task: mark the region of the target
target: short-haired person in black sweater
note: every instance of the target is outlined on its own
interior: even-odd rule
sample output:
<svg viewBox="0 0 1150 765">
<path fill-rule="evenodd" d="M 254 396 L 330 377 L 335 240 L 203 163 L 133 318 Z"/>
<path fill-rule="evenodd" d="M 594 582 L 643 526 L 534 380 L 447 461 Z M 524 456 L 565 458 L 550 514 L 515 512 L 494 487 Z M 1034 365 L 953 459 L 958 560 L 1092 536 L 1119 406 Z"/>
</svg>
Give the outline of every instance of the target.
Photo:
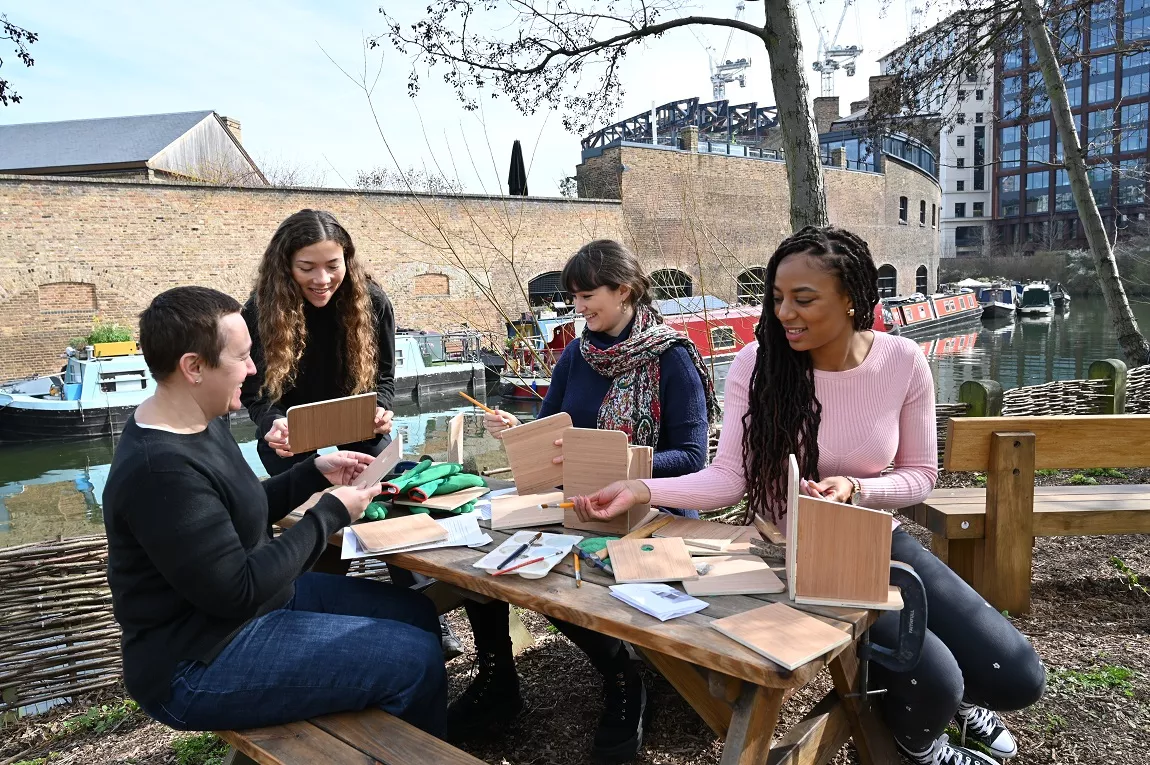
<svg viewBox="0 0 1150 765">
<path fill-rule="evenodd" d="M 357 255 L 350 235 L 328 211 L 303 209 L 280 223 L 262 257 L 253 293 L 242 311 L 253 343 L 252 356 L 257 372 L 244 383 L 241 399 L 257 429 L 257 451 L 268 474 L 276 475 L 311 454 L 292 454 L 286 416 L 287 408 L 375 390 L 377 399 L 374 439 L 340 447 L 377 456 L 390 441 L 394 389 L 395 321 L 393 306 L 384 291 L 369 277 Z"/>
<path fill-rule="evenodd" d="M 262 483 L 247 464 L 229 430 L 226 415 L 241 409 L 240 386 L 255 370 L 250 355 L 251 341 L 237 302 L 225 294 L 202 287 L 180 287 L 158 295 L 140 317 L 140 344 L 158 388 L 130 417 L 117 448 L 104 493 L 104 515 L 109 547 L 108 576 L 115 616 L 121 627 L 124 676 L 127 689 L 149 715 L 174 728 L 186 730 L 240 729 L 280 724 L 323 714 L 376 706 L 438 736 L 443 729 L 446 707 L 446 682 L 435 609 L 429 599 L 409 590 L 374 581 L 307 572 L 334 533 L 362 515 L 380 485 L 360 489 L 350 485 L 370 461 L 369 455 L 346 451 L 304 459 Z M 273 539 L 269 526 L 319 492 L 335 485 L 294 525 Z"/>
</svg>

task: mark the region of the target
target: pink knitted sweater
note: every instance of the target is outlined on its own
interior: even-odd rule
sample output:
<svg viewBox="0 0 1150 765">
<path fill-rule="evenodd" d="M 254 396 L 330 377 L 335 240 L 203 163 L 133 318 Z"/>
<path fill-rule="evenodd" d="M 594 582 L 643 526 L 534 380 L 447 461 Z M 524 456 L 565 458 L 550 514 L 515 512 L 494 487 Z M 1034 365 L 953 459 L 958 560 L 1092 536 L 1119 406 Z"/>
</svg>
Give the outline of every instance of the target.
<svg viewBox="0 0 1150 765">
<path fill-rule="evenodd" d="M 816 395 L 823 407 L 819 435 L 819 472 L 821 477 L 842 476 L 859 478 L 862 491 L 857 503 L 870 508 L 895 509 L 918 504 L 933 490 L 937 474 L 937 442 L 934 387 L 929 367 L 919 346 L 907 339 L 876 331 L 871 350 L 859 366 L 843 372 L 814 371 Z M 757 342 L 742 348 L 732 363 L 726 380 L 723 426 L 714 463 L 698 473 L 678 477 L 644 480 L 651 490 L 653 505 L 705 511 L 727 507 L 742 501 L 746 490 L 742 443 L 751 376 L 756 360 Z M 893 463 L 893 471 L 882 474 Z"/>
</svg>

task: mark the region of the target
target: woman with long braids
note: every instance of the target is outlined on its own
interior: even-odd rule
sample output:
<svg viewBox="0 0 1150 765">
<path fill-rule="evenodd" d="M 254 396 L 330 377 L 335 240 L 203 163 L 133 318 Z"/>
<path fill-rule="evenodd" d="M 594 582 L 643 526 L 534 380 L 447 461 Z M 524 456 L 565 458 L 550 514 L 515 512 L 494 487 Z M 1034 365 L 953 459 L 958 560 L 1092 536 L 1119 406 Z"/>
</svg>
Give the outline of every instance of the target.
<svg viewBox="0 0 1150 765">
<path fill-rule="evenodd" d="M 390 409 L 394 393 L 395 315 L 389 298 L 365 270 L 349 234 L 328 211 L 304 209 L 288 217 L 277 228 L 260 262 L 255 288 L 242 312 L 253 342 L 252 357 L 257 373 L 244 382 L 240 399 L 257 427 L 257 453 L 269 475 L 275 476 L 316 455 L 291 451 L 287 415 L 288 407 L 373 391 L 376 395 L 375 436 L 369 440 L 339 446 L 343 449 L 377 456 L 390 443 L 393 415 Z M 444 619 L 440 618 L 442 645 L 446 659 L 458 656 L 463 650 Z M 389 565 L 392 582 L 409 588 L 418 581 L 413 573 Z"/>
<path fill-rule="evenodd" d="M 914 342 L 871 330 L 877 295 L 877 273 L 867 244 L 855 235 L 835 227 L 806 227 L 780 244 L 767 265 L 765 301 L 756 341 L 738 352 L 726 379 L 724 423 L 716 458 L 709 468 L 687 477 L 618 482 L 593 495 L 575 499 L 576 510 L 584 519 L 607 520 L 638 501 L 709 510 L 733 505 L 748 495 L 748 513 L 764 514 L 786 530 L 787 456 L 794 453 L 812 494 L 872 508 L 895 509 L 923 502 L 934 486 L 938 468 L 933 384 L 926 360 Z M 899 748 L 912 762 L 935 765 L 990 765 L 996 761 L 965 744 L 974 740 L 1001 759 L 1016 755 L 1017 745 L 995 710 L 1020 710 L 1038 701 L 1045 688 L 1045 671 L 1035 651 L 1009 621 L 901 528 L 894 529 L 891 557 L 913 566 L 925 584 L 928 598 L 928 631 L 920 663 L 910 672 L 894 673 L 872 665 L 875 686 L 889 689 L 882 697 L 885 718 Z M 885 611 L 870 631 L 874 642 L 888 646 L 897 644 L 898 613 Z M 964 737 L 961 745 L 951 745 L 943 731 L 953 719 Z"/>
<path fill-rule="evenodd" d="M 587 324 L 581 337 L 568 345 L 552 371 L 552 381 L 539 413 L 542 418 L 562 411 L 570 413 L 574 427 L 621 430 L 627 433 L 631 444 L 654 447 L 653 475 L 674 476 L 698 471 L 705 465 L 709 423 L 719 412 L 709 376 L 693 343 L 665 324 L 651 303 L 650 283 L 633 252 L 613 240 L 596 240 L 582 247 L 566 264 L 560 278 Z M 499 731 L 517 715 L 523 706 L 508 627 L 508 605 L 497 600 L 483 605 L 466 600 L 465 607 L 473 629 L 478 657 L 478 674 L 466 691 L 448 707 L 448 737 L 457 740 Z M 602 761 L 623 762 L 633 759 L 641 746 L 647 695 L 638 668 L 621 641 L 569 623 L 552 620 L 558 629 L 582 650 L 604 678 L 605 706 L 594 738 L 593 753 Z M 513 414 L 497 411 L 485 417 L 485 426 L 497 439 L 506 428 L 519 424 Z"/>
</svg>

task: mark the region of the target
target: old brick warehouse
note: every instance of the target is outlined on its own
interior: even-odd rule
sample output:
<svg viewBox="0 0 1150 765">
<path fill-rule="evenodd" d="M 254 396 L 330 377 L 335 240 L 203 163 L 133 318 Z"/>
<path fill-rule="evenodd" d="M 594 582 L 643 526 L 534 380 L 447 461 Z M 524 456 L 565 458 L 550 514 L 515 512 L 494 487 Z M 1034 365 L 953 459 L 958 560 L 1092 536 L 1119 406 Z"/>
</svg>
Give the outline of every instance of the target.
<svg viewBox="0 0 1150 765">
<path fill-rule="evenodd" d="M 347 227 L 373 274 L 392 295 L 402 327 L 436 329 L 462 324 L 502 334 L 502 319 L 487 293 L 511 316 L 525 309 L 529 280 L 556 270 L 583 242 L 600 237 L 624 238 L 650 270 L 678 271 L 694 294 L 710 294 L 734 302 L 740 275 L 761 266 L 789 229 L 788 198 L 783 163 L 627 145 L 608 149 L 578 167 L 579 188 L 583 199 L 421 195 L 318 189 L 248 188 L 79 178 L 0 176 L 0 380 L 58 370 L 60 353 L 71 338 L 88 333 L 96 319 L 130 324 L 154 294 L 176 285 L 200 284 L 221 289 L 243 300 L 249 295 L 257 262 L 278 222 L 305 206 L 329 209 Z M 879 264 L 892 267 L 900 294 L 915 291 L 917 270 L 927 274 L 933 289 L 938 255 L 937 229 L 916 214 L 939 203 L 939 188 L 932 178 L 910 166 L 889 161 L 883 174 L 828 168 L 826 173 L 831 221 L 854 230 L 869 241 Z"/>
</svg>

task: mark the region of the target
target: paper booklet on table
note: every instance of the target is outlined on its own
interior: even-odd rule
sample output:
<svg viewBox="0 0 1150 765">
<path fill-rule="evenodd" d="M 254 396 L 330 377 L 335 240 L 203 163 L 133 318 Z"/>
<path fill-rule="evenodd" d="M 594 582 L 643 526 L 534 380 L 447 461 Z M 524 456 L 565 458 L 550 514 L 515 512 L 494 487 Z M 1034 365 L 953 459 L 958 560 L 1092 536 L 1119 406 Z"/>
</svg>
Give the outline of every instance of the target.
<svg viewBox="0 0 1150 765">
<path fill-rule="evenodd" d="M 543 577 L 570 552 L 573 546 L 582 540 L 582 536 L 548 533 L 544 532 L 538 540 L 508 564 L 507 569 L 518 563 L 543 556 L 544 560 L 511 572 L 529 579 L 534 579 Z M 474 567 L 494 573 L 499 565 L 520 546 L 531 541 L 537 532 L 529 531 L 520 531 L 510 537 L 494 550 L 473 564 Z"/>
<path fill-rule="evenodd" d="M 609 587 L 611 596 L 661 621 L 665 621 L 699 611 L 707 607 L 707 602 L 693 597 L 665 584 L 636 583 L 613 585 Z"/>
<path fill-rule="evenodd" d="M 344 529 L 341 558 L 345 560 L 372 557 L 387 554 L 448 547 L 480 547 L 493 541 L 491 537 L 478 527 L 478 514 L 473 512 L 462 515 L 433 520 L 448 533 L 448 538 L 444 540 L 389 550 L 385 553 L 375 553 L 365 550 L 351 527 Z"/>
</svg>

